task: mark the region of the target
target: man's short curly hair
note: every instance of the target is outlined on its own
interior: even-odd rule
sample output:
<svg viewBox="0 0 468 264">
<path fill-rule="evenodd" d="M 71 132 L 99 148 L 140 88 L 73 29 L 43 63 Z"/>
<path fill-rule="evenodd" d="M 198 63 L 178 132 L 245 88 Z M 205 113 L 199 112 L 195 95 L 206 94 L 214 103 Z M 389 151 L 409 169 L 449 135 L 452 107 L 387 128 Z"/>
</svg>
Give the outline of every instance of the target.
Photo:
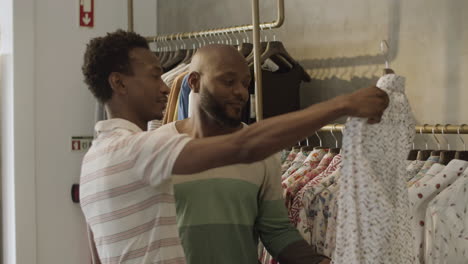
<svg viewBox="0 0 468 264">
<path fill-rule="evenodd" d="M 108 82 L 109 75 L 113 72 L 119 72 L 128 74 L 132 74 L 132 69 L 130 64 L 129 53 L 134 48 L 150 48 L 145 38 L 135 33 L 122 30 L 118 30 L 115 32 L 109 33 L 104 37 L 98 37 L 91 40 L 87 46 L 84 56 L 84 62 L 82 69 L 85 78 L 84 80 L 90 90 L 96 98 L 98 100 L 103 103 L 109 100 L 112 96 L 113 91 Z"/>
</svg>

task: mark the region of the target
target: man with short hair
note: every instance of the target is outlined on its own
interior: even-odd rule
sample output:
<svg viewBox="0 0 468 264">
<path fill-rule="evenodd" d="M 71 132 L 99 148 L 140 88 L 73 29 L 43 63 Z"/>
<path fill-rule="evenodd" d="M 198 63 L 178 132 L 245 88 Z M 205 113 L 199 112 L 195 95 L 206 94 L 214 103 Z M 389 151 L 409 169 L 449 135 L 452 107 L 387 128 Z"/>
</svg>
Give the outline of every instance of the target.
<svg viewBox="0 0 468 264">
<path fill-rule="evenodd" d="M 373 123 L 378 122 L 389 101 L 386 93 L 375 87 L 364 89 L 349 95 L 344 95 L 297 112 L 269 119 L 232 133 L 216 136 L 205 135 L 199 138 L 183 134 L 174 133 L 171 126 L 164 126 L 154 131 L 145 131 L 148 121 L 162 118 L 162 112 L 165 107 L 169 90 L 161 79 L 162 69 L 158 57 L 151 52 L 145 39 L 137 34 L 120 30 L 92 40 L 87 47 L 82 68 L 86 84 L 97 99 L 104 104 L 109 119 L 96 124 L 97 137 L 83 160 L 80 183 L 80 201 L 90 232 L 94 262 L 99 263 L 177 264 L 186 263 L 184 253 L 178 235 L 172 179 L 171 174 L 191 174 L 233 164 L 250 164 L 260 161 L 311 134 L 324 125 L 344 115 L 350 115 L 368 118 Z M 242 106 L 242 101 L 236 99 L 229 102 L 229 113 L 237 113 Z"/>
<path fill-rule="evenodd" d="M 185 252 L 188 264 L 218 264 L 257 263 L 257 244 L 259 238 L 272 255 L 283 263 L 306 264 L 329 263 L 326 258 L 315 253 L 289 221 L 282 194 L 280 161 L 276 155 L 251 164 L 239 164 L 222 167 L 190 175 L 173 175 L 179 232 Z M 230 134 L 248 128 L 241 121 L 241 115 L 249 95 L 248 89 L 251 79 L 249 68 L 245 59 L 234 47 L 225 45 L 208 45 L 198 50 L 192 60 L 188 81 L 193 93 L 200 97 L 199 104 L 191 118 L 169 124 L 175 134 L 189 134 L 193 139 Z"/>
</svg>

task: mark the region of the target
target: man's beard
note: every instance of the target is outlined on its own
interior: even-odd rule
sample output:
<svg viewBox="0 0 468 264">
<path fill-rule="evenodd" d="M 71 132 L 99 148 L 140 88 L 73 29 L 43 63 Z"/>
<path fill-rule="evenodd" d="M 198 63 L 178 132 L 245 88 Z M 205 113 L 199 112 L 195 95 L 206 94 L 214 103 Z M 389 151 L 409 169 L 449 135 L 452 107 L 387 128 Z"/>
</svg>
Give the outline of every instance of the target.
<svg viewBox="0 0 468 264">
<path fill-rule="evenodd" d="M 205 90 L 200 92 L 200 106 L 201 110 L 205 112 L 211 118 L 215 121 L 222 127 L 235 128 L 241 126 L 241 118 L 233 118 L 228 116 L 225 109 L 223 105 L 216 100 L 215 96 L 208 91 Z"/>
</svg>

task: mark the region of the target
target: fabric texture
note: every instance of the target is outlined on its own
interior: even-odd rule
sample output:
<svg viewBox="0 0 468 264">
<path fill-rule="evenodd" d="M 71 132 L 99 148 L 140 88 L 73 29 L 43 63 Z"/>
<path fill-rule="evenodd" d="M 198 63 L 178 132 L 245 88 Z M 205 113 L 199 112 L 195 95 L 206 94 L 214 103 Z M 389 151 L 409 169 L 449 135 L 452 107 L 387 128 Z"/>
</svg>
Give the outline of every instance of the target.
<svg viewBox="0 0 468 264">
<path fill-rule="evenodd" d="M 379 79 L 377 86 L 388 94 L 390 102 L 382 117 L 381 123 L 374 125 L 369 125 L 366 118 L 348 118 L 343 138 L 343 160 L 342 175 L 339 179 L 340 189 L 338 200 L 338 212 L 336 246 L 334 254 L 334 263 L 339 264 L 395 263 L 406 264 L 413 264 L 415 260 L 412 248 L 410 221 L 408 213 L 408 193 L 406 185 L 406 157 L 412 146 L 415 122 L 408 101 L 404 92 L 404 77 L 393 74 L 388 74 Z"/>
<path fill-rule="evenodd" d="M 286 172 L 283 173 L 281 179 L 286 179 L 291 175 L 297 171 L 299 169 L 300 169 L 311 152 L 309 151 L 300 151 L 296 156 L 294 160 L 286 171 Z"/>
<path fill-rule="evenodd" d="M 283 175 L 289 168 L 299 152 L 299 149 L 297 149 L 293 148 L 289 153 L 287 157 L 283 163 L 282 162 L 281 169 L 281 174 Z"/>
<path fill-rule="evenodd" d="M 317 168 L 323 159 L 327 154 L 326 150 L 322 149 L 318 149 L 312 151 L 298 169 L 293 173 L 288 175 L 289 174 L 284 174 L 282 177 L 282 184 L 283 188 L 287 190 L 289 188 L 296 182 L 298 181 L 313 170 Z"/>
<path fill-rule="evenodd" d="M 309 224 L 314 221 L 308 219 L 309 216 L 313 215 L 312 211 L 314 210 L 312 203 L 317 195 L 321 193 L 325 189 L 335 182 L 340 171 L 341 159 L 342 161 L 341 155 L 337 155 L 333 160 L 330 165 L 322 174 L 318 176 L 314 179 L 309 182 L 294 198 L 293 202 L 289 211 L 289 216 L 293 224 L 295 224 L 299 230 L 302 235 L 307 239 L 307 233 L 310 233 L 311 228 Z"/>
<path fill-rule="evenodd" d="M 409 188 L 409 190 L 413 189 L 414 188 L 423 186 L 424 184 L 442 171 L 446 166 L 438 163 L 437 163 L 433 165 L 432 166 L 425 174 L 425 176 L 415 183 L 414 183 L 412 187 Z"/>
<path fill-rule="evenodd" d="M 294 197 L 308 182 L 316 177 L 326 170 L 328 166 L 329 166 L 333 159 L 336 154 L 331 153 L 327 153 L 322 159 L 319 164 L 316 168 L 310 171 L 301 177 L 295 178 L 290 186 L 282 185 L 285 190 L 285 198 L 287 203 L 290 204 L 294 198 Z M 288 180 L 292 178 L 289 176 Z"/>
<path fill-rule="evenodd" d="M 415 160 L 413 161 L 411 161 L 409 165 L 407 167 L 407 181 L 409 181 L 414 178 L 424 165 L 425 163 L 425 161 Z"/>
<path fill-rule="evenodd" d="M 414 186 L 409 189 L 410 206 L 412 217 L 411 216 L 412 221 L 414 245 L 417 256 L 422 263 L 424 263 L 425 249 L 424 241 L 426 209 L 430 201 L 436 197 L 440 192 L 446 188 L 460 177 L 465 169 L 468 167 L 468 162 L 457 160 L 452 160 L 441 172 L 429 180 L 424 184 L 418 187 Z M 433 165 L 437 166 L 438 164 Z"/>
<path fill-rule="evenodd" d="M 144 132 L 134 124 L 124 119 L 111 119 L 97 123 L 95 129 L 98 136 L 93 142 L 92 146 L 83 159 L 80 180 L 80 204 L 87 222 L 94 237 L 94 241 L 101 263 L 132 263 L 151 264 L 160 262 L 185 263 L 184 254 L 178 235 L 173 187 L 171 177 L 174 163 L 180 152 L 190 139 L 187 135 L 174 135 L 166 127 L 162 127 L 155 131 Z"/>
<path fill-rule="evenodd" d="M 325 241 L 324 250 L 323 254 L 330 257 L 334 256 L 336 245 L 337 220 L 338 214 L 338 204 L 339 190 L 339 186 L 337 182 L 335 182 L 327 188 L 330 192 L 335 194 L 330 201 L 329 210 L 329 214 L 327 226 L 327 232 L 325 237 Z M 338 179 L 339 177 L 341 175 L 338 175 Z"/>
<path fill-rule="evenodd" d="M 424 164 L 420 171 L 409 181 L 408 182 L 408 187 L 410 187 L 412 186 L 421 179 L 422 179 L 429 170 L 434 164 L 439 162 L 440 157 L 438 156 L 432 156 L 428 158 L 428 159 Z"/>
<path fill-rule="evenodd" d="M 468 169 L 466 169 L 462 175 L 458 176 L 454 183 L 444 190 L 431 201 L 426 212 L 426 230 L 425 235 L 426 239 L 425 252 L 425 264 L 467 263 L 468 257 L 468 206 L 466 202 L 468 199 Z"/>
<path fill-rule="evenodd" d="M 179 75 L 189 70 L 190 64 L 181 63 L 175 68 L 165 73 L 161 76 L 162 80 L 165 82 L 168 87 L 172 88 L 173 86 L 173 84 Z"/>
</svg>

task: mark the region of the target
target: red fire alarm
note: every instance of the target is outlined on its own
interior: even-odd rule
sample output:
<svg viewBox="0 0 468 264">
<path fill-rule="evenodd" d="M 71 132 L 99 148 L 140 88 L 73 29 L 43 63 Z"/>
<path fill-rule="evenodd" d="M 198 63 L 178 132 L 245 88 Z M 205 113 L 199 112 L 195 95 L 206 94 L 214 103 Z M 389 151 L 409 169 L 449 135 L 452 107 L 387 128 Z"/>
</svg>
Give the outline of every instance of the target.
<svg viewBox="0 0 468 264">
<path fill-rule="evenodd" d="M 90 28 L 94 26 L 94 0 L 80 0 L 80 6 L 79 19 L 80 27 L 90 27 Z"/>
</svg>

